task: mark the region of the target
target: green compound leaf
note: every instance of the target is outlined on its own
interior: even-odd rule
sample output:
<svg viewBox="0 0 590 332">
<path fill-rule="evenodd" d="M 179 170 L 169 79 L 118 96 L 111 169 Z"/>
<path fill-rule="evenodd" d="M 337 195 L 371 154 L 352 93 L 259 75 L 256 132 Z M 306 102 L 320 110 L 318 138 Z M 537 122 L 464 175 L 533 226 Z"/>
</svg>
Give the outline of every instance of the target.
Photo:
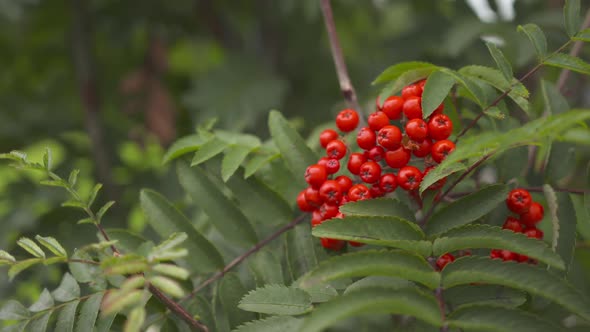
<svg viewBox="0 0 590 332">
<path fill-rule="evenodd" d="M 52 293 L 54 299 L 60 302 L 64 302 L 71 301 L 79 297 L 80 297 L 80 288 L 78 284 L 71 274 L 66 272 L 64 275 L 60 284 Z"/>
<path fill-rule="evenodd" d="M 482 248 L 495 249 L 499 248 L 508 250 L 525 255 L 551 266 L 562 270 L 565 268 L 564 261 L 543 242 L 536 239 L 528 238 L 526 235 L 497 227 L 488 225 L 468 225 L 463 227 L 454 229 L 448 232 L 443 234 L 434 241 L 433 246 L 433 254 L 437 256 L 450 252 L 460 250 Z"/>
<path fill-rule="evenodd" d="M 405 73 L 412 70 L 427 69 L 434 69 L 439 68 L 435 65 L 430 63 L 425 62 L 413 61 L 408 62 L 402 62 L 389 67 L 380 74 L 372 83 L 373 85 L 377 84 L 390 82 L 396 80 Z"/>
<path fill-rule="evenodd" d="M 75 332 L 82 332 L 93 331 L 94 327 L 98 314 L 103 296 L 103 293 L 97 293 L 92 295 L 84 302 L 82 306 L 77 320 L 75 326 Z"/>
<path fill-rule="evenodd" d="M 495 332 L 514 331 L 539 332 L 544 331 L 551 332 L 561 330 L 559 326 L 554 325 L 538 316 L 520 309 L 496 305 L 482 304 L 468 305 L 462 306 L 453 312 L 447 317 L 450 327 L 462 329 L 467 329 L 470 331 L 484 331 Z"/>
<path fill-rule="evenodd" d="M 242 324 L 255 318 L 255 314 L 239 309 L 238 306 L 241 299 L 246 293 L 246 290 L 236 273 L 229 273 L 224 276 L 219 285 L 217 294 L 223 308 L 227 314 L 229 320 L 230 330 Z"/>
<path fill-rule="evenodd" d="M 54 254 L 57 256 L 62 257 L 67 257 L 67 253 L 66 251 L 62 246 L 55 238 L 51 237 L 43 237 L 39 235 L 36 235 L 35 239 L 42 245 L 49 250 Z"/>
<path fill-rule="evenodd" d="M 384 251 L 367 250 L 362 252 L 352 253 L 334 257 L 322 262 L 318 267 L 305 274 L 299 281 L 299 285 L 305 289 L 315 284 L 328 282 L 334 280 L 347 277 L 380 276 L 398 277 L 417 282 L 433 289 L 439 285 L 440 279 L 440 274 L 434 271 L 430 265 L 424 258 L 414 254 L 400 250 Z"/>
<path fill-rule="evenodd" d="M 29 318 L 30 314 L 29 310 L 24 307 L 21 303 L 15 300 L 8 300 L 0 309 L 0 320 L 24 320 Z"/>
<path fill-rule="evenodd" d="M 198 150 L 202 145 L 206 143 L 209 139 L 197 134 L 187 136 L 183 137 L 175 141 L 170 147 L 165 154 L 163 158 L 163 164 L 167 163 L 188 153 Z"/>
<path fill-rule="evenodd" d="M 496 259 L 492 260 L 486 257 L 462 257 L 447 265 L 442 272 L 442 284 L 445 289 L 460 285 L 475 283 L 483 283 L 501 285 L 525 291 L 551 300 L 585 319 L 590 319 L 590 301 L 568 282 L 543 268 L 529 264 L 513 262 L 506 262 Z"/>
<path fill-rule="evenodd" d="M 444 71 L 434 71 L 428 78 L 424 87 L 422 98 L 423 119 L 427 119 L 432 113 L 444 100 L 456 82 L 455 78 Z"/>
<path fill-rule="evenodd" d="M 525 25 L 519 25 L 517 30 L 525 35 L 533 45 L 536 51 L 538 57 L 541 59 L 545 57 L 547 53 L 547 41 L 545 36 L 543 32 L 540 27 L 534 24 L 527 24 Z"/>
<path fill-rule="evenodd" d="M 590 75 L 590 64 L 577 57 L 572 56 L 567 54 L 559 53 L 546 59 L 543 64 L 550 66 L 566 69 L 583 74 Z"/>
<path fill-rule="evenodd" d="M 292 288 L 282 285 L 271 284 L 251 291 L 242 298 L 238 306 L 240 309 L 248 311 L 274 315 L 300 315 L 308 312 L 312 310 L 311 296 L 303 290 L 296 288 Z"/>
<path fill-rule="evenodd" d="M 43 250 L 32 240 L 28 238 L 24 237 L 22 237 L 17 241 L 17 245 L 24 249 L 28 252 L 35 257 L 40 258 L 46 258 L 46 256 Z"/>
<path fill-rule="evenodd" d="M 581 19 L 580 12 L 581 8 L 580 4 L 580 0 L 566 0 L 564 8 L 564 26 L 567 33 L 570 37 L 574 36 L 579 30 L 581 23 Z"/>
<path fill-rule="evenodd" d="M 487 42 L 486 45 L 490 53 L 499 69 L 504 77 L 507 81 L 511 81 L 513 78 L 513 74 L 512 67 L 510 63 L 506 58 L 501 50 L 493 43 Z"/>
<path fill-rule="evenodd" d="M 57 317 L 57 321 L 55 331 L 72 332 L 73 330 L 76 317 L 76 310 L 80 302 L 81 301 L 77 300 L 68 303 L 60 309 L 59 313 Z"/>
<path fill-rule="evenodd" d="M 218 138 L 214 137 L 214 138 L 210 140 L 205 143 L 198 149 L 193 158 L 191 162 L 191 166 L 195 166 L 200 164 L 218 155 L 224 151 L 230 144 Z"/>
<path fill-rule="evenodd" d="M 303 323 L 303 319 L 299 318 L 292 317 L 286 316 L 276 316 L 265 319 L 248 322 L 231 331 L 234 332 L 274 332 L 278 331 L 285 332 L 298 332 L 302 331 L 301 326 Z"/>
<path fill-rule="evenodd" d="M 340 211 L 347 216 L 385 216 L 395 217 L 409 221 L 415 222 L 415 218 L 414 214 L 407 205 L 396 199 L 388 198 L 377 198 L 375 199 L 358 201 L 354 202 L 350 202 L 340 207 Z"/>
</svg>

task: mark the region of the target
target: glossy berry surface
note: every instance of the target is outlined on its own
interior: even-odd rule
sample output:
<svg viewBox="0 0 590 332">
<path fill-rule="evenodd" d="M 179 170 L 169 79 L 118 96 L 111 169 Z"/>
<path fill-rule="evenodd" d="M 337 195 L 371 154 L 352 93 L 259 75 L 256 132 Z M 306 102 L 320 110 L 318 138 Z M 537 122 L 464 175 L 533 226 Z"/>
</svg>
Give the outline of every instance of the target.
<svg viewBox="0 0 590 332">
<path fill-rule="evenodd" d="M 352 179 L 349 177 L 345 175 L 341 175 L 335 178 L 335 179 L 338 183 L 343 193 L 347 193 L 350 188 L 352 187 L 353 183 Z"/>
<path fill-rule="evenodd" d="M 335 239 L 325 238 L 321 238 L 321 243 L 324 248 L 336 251 L 341 250 L 345 245 L 345 241 Z"/>
<path fill-rule="evenodd" d="M 530 194 L 527 190 L 517 188 L 509 192 L 508 196 L 506 200 L 506 204 L 509 210 L 517 214 L 523 214 L 528 211 L 532 203 L 532 198 Z"/>
<path fill-rule="evenodd" d="M 405 128 L 406 133 L 410 139 L 415 141 L 420 142 L 429 136 L 428 128 L 426 123 L 421 119 L 412 119 L 407 122 Z"/>
<path fill-rule="evenodd" d="M 384 158 L 385 154 L 385 150 L 380 146 L 376 146 L 370 149 L 371 150 L 366 151 L 366 155 L 367 159 L 372 160 L 378 162 L 382 160 Z"/>
<path fill-rule="evenodd" d="M 335 180 L 326 180 L 322 185 L 319 190 L 319 194 L 321 199 L 328 204 L 337 205 L 339 204 L 342 197 L 342 190 L 339 183 Z"/>
<path fill-rule="evenodd" d="M 357 112 L 351 109 L 345 109 L 339 113 L 336 117 L 336 127 L 343 132 L 350 132 L 354 130 L 358 126 L 359 122 L 359 116 Z"/>
<path fill-rule="evenodd" d="M 442 140 L 435 143 L 434 143 L 431 149 L 431 155 L 434 161 L 438 162 L 436 163 L 440 163 L 455 149 L 455 145 L 452 141 L 446 140 Z"/>
<path fill-rule="evenodd" d="M 392 151 L 387 151 L 385 154 L 385 160 L 387 165 L 392 168 L 401 168 L 407 165 L 411 158 L 411 152 L 403 147 L 397 149 Z"/>
<path fill-rule="evenodd" d="M 381 166 L 377 163 L 373 161 L 368 161 L 361 165 L 359 175 L 362 180 L 366 183 L 373 183 L 378 182 L 381 176 Z"/>
<path fill-rule="evenodd" d="M 397 149 L 401 146 L 402 134 L 400 129 L 396 126 L 392 125 L 388 125 L 380 129 L 377 135 L 377 143 L 387 150 L 393 150 Z"/>
<path fill-rule="evenodd" d="M 396 179 L 398 186 L 405 190 L 413 190 L 418 189 L 422 180 L 422 174 L 419 169 L 413 166 L 405 166 L 399 170 L 398 174 Z"/>
<path fill-rule="evenodd" d="M 325 166 L 315 164 L 307 167 L 305 174 L 305 179 L 308 184 L 315 188 L 319 188 L 327 179 L 327 172 Z"/>
<path fill-rule="evenodd" d="M 356 153 L 351 153 L 347 164 L 347 168 L 352 175 L 357 175 L 359 174 L 361 165 L 367 161 L 367 159 L 362 153 L 358 153 L 354 152 Z"/>
<path fill-rule="evenodd" d="M 512 232 L 521 233 L 523 229 L 523 228 L 519 220 L 515 218 L 511 217 L 508 217 L 502 227 L 504 229 L 508 229 L 514 231 Z"/>
<path fill-rule="evenodd" d="M 375 146 L 376 144 L 376 136 L 375 132 L 368 127 L 363 127 L 358 131 L 356 140 L 359 147 L 365 150 L 369 150 Z"/>
<path fill-rule="evenodd" d="M 439 270 L 441 270 L 449 263 L 453 262 L 455 259 L 455 258 L 452 254 L 448 253 L 446 253 L 438 258 L 436 261 L 436 265 Z"/>
<path fill-rule="evenodd" d="M 428 123 L 428 132 L 431 138 L 435 140 L 442 140 L 447 139 L 451 135 L 453 128 L 452 122 L 449 117 L 443 114 L 439 114 L 431 117 Z"/>
<path fill-rule="evenodd" d="M 385 126 L 388 125 L 390 120 L 388 116 L 383 112 L 378 111 L 374 113 L 370 114 L 367 120 L 370 129 L 374 131 L 378 131 Z"/>
<path fill-rule="evenodd" d="M 521 222 L 527 226 L 534 226 L 542 220 L 544 216 L 544 209 L 542 205 L 540 203 L 536 202 L 532 202 L 527 212 L 524 213 L 520 215 Z"/>
<path fill-rule="evenodd" d="M 401 93 L 402 97 L 402 98 L 407 99 L 411 97 L 421 97 L 422 95 L 422 84 L 412 84 L 403 88 Z"/>
<path fill-rule="evenodd" d="M 330 142 L 329 142 L 326 147 L 326 151 L 328 158 L 335 159 L 342 159 L 346 154 L 347 148 L 345 143 L 339 140 L 334 140 Z"/>
<path fill-rule="evenodd" d="M 525 229 L 523 233 L 527 236 L 531 238 L 542 239 L 544 235 L 544 234 L 542 231 L 537 228 L 533 227 Z"/>
<path fill-rule="evenodd" d="M 312 212 L 315 208 L 307 202 L 305 195 L 305 190 L 302 190 L 298 195 L 296 201 L 298 206 L 301 211 L 306 212 Z"/>
<path fill-rule="evenodd" d="M 397 189 L 397 184 L 396 175 L 392 173 L 386 173 L 388 174 L 383 174 L 380 179 L 379 184 L 380 189 L 385 193 L 389 193 L 395 191 L 396 187 Z"/>
<path fill-rule="evenodd" d="M 403 109 L 404 99 L 398 96 L 392 96 L 387 98 L 382 106 L 381 111 L 387 115 L 390 120 L 396 120 L 401 118 L 402 111 Z"/>
<path fill-rule="evenodd" d="M 432 142 L 430 138 L 427 138 L 423 140 L 423 141 L 415 143 L 415 149 L 412 150 L 412 152 L 416 157 L 423 158 L 427 156 L 431 153 L 432 149 Z"/>
<path fill-rule="evenodd" d="M 338 159 L 327 159 L 324 164 L 324 168 L 325 167 L 328 174 L 334 174 L 338 172 L 340 168 L 340 163 Z"/>
<path fill-rule="evenodd" d="M 332 141 L 338 139 L 339 135 L 338 134 L 335 130 L 331 129 L 325 129 L 325 130 L 321 132 L 319 137 L 320 145 L 324 148 L 326 148 L 327 144 Z"/>
<path fill-rule="evenodd" d="M 421 98 L 416 96 L 413 96 L 406 99 L 403 105 L 403 112 L 404 114 L 408 120 L 415 119 L 422 119 L 423 117 L 422 109 L 421 104 Z"/>
<path fill-rule="evenodd" d="M 353 201 L 357 201 L 369 199 L 371 198 L 371 196 L 369 188 L 362 184 L 356 184 L 351 187 L 348 192 L 348 197 L 351 202 Z"/>
</svg>

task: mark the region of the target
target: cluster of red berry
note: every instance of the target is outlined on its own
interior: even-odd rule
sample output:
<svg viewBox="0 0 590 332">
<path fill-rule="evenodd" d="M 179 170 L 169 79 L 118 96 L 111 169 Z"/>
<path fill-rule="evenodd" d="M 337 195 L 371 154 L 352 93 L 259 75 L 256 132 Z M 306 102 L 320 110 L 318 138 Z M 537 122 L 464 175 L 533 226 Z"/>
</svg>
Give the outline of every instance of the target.
<svg viewBox="0 0 590 332">
<path fill-rule="evenodd" d="M 349 146 L 342 135 L 333 129 L 326 129 L 320 135 L 320 144 L 326 151 L 326 155 L 315 164 L 308 167 L 305 173 L 305 179 L 309 186 L 298 194 L 297 201 L 299 208 L 303 211 L 312 213 L 312 226 L 317 226 L 327 219 L 344 217 L 339 211 L 339 206 L 348 202 L 381 197 L 396 190 L 398 186 L 415 197 L 423 177 L 455 149 L 454 143 L 448 139 L 452 132 L 453 124 L 449 117 L 443 114 L 443 103 L 424 121 L 422 112 L 421 99 L 425 81 L 420 81 L 402 88 L 401 96 L 391 96 L 381 105 L 377 100 L 377 110 L 367 118 L 368 126 L 359 129 L 356 136 L 357 149 Z M 345 109 L 336 116 L 336 125 L 342 134 L 354 131 L 358 126 L 360 120 L 357 111 L 350 109 Z M 345 245 L 344 241 L 322 238 L 322 245 L 327 249 L 340 250 Z M 410 165 L 411 155 L 424 160 L 424 171 Z M 446 178 L 432 185 L 429 189 L 438 190 L 443 186 Z M 341 161 L 348 155 L 346 166 L 348 173 L 341 169 Z M 355 247 L 361 243 L 349 242 Z"/>
<path fill-rule="evenodd" d="M 509 216 L 501 228 L 508 229 L 518 233 L 522 233 L 531 238 L 542 239 L 544 234 L 536 225 L 544 218 L 544 207 L 539 203 L 533 201 L 529 191 L 519 188 L 511 191 L 508 195 L 506 202 L 508 209 L 514 213 L 519 215 L 519 218 Z M 507 250 L 501 249 L 492 249 L 490 255 L 491 259 L 501 259 L 505 261 L 511 261 L 535 263 L 537 262 L 524 255 Z M 447 252 L 436 260 L 436 265 L 440 271 L 449 263 L 455 261 L 455 256 Z"/>
</svg>

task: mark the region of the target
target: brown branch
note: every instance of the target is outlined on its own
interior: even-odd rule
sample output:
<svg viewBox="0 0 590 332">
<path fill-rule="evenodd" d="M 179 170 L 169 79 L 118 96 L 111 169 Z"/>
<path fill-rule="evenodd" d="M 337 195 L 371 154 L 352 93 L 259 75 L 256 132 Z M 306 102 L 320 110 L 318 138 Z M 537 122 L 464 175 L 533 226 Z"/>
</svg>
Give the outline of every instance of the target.
<svg viewBox="0 0 590 332">
<path fill-rule="evenodd" d="M 209 278 L 202 283 L 189 294 L 180 300 L 180 303 L 196 295 L 200 291 L 217 280 L 223 277 L 225 274 L 238 265 L 251 255 L 255 253 L 278 237 L 287 231 L 292 229 L 299 224 L 305 219 L 305 215 L 300 215 L 288 224 L 282 227 L 274 233 L 268 237 L 258 243 L 246 252 L 241 255 L 237 257 L 228 264 L 220 271 Z"/>
<path fill-rule="evenodd" d="M 334 21 L 332 8 L 329 0 L 321 0 L 321 8 L 330 43 L 331 51 L 337 74 L 341 91 L 349 107 L 355 110 L 361 114 L 363 114 L 362 110 L 358 102 L 356 93 L 350 79 L 339 41 Z"/>
<path fill-rule="evenodd" d="M 447 332 L 449 329 L 448 325 L 445 323 L 446 317 L 446 313 L 445 304 L 443 296 L 443 289 L 442 287 L 438 287 L 435 291 L 435 296 L 437 300 L 439 307 L 440 312 L 443 323 L 443 325 L 440 329 L 440 332 Z"/>
<path fill-rule="evenodd" d="M 570 75 L 571 71 L 567 69 L 563 69 L 561 72 L 556 85 L 557 90 L 562 92 L 568 79 Z M 581 51 L 583 47 L 584 41 L 576 41 L 570 51 L 569 56 L 577 57 Z M 583 23 L 580 29 L 582 30 L 590 27 L 590 9 L 588 9 Z M 548 115 L 548 109 L 546 109 L 543 115 L 546 116 Z"/>
<path fill-rule="evenodd" d="M 179 303 L 175 302 L 163 293 L 157 288 L 152 285 L 149 285 L 149 289 L 152 294 L 170 310 L 176 314 L 180 318 L 190 325 L 193 330 L 198 329 L 204 332 L 209 332 L 209 328 L 191 316 Z"/>
</svg>

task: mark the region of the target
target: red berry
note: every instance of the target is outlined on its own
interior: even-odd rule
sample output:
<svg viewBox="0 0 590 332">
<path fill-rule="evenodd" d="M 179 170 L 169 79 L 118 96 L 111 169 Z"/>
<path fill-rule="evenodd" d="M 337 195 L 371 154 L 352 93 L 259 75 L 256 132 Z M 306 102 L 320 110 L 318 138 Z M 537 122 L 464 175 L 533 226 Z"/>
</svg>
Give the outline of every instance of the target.
<svg viewBox="0 0 590 332">
<path fill-rule="evenodd" d="M 372 160 L 376 162 L 378 162 L 382 160 L 385 154 L 385 150 L 380 146 L 376 146 L 370 149 L 371 150 L 366 151 L 366 155 L 367 159 Z"/>
<path fill-rule="evenodd" d="M 317 164 L 322 166 L 326 167 L 327 163 L 330 159 L 327 157 L 322 157 L 318 160 Z"/>
<path fill-rule="evenodd" d="M 338 139 L 339 135 L 338 134 L 335 130 L 331 129 L 326 129 L 320 133 L 319 139 L 320 143 L 323 148 L 326 148 L 327 144 L 332 141 Z"/>
<path fill-rule="evenodd" d="M 371 198 L 370 190 L 365 185 L 361 184 L 357 184 L 355 185 L 354 185 L 349 189 L 348 194 L 349 201 L 355 201 L 366 200 Z"/>
<path fill-rule="evenodd" d="M 339 212 L 339 206 L 337 205 L 325 203 L 320 206 L 319 210 L 323 219 L 329 219 L 333 218 L 337 216 Z"/>
<path fill-rule="evenodd" d="M 505 261 L 517 260 L 519 255 L 516 253 L 512 252 L 508 250 L 501 250 L 500 254 L 502 259 Z"/>
<path fill-rule="evenodd" d="M 311 223 L 312 227 L 314 227 L 320 224 L 325 220 L 319 210 L 314 210 L 312 213 Z"/>
<path fill-rule="evenodd" d="M 399 168 L 403 167 L 407 165 L 411 158 L 411 154 L 409 150 L 408 150 L 403 147 L 399 147 L 398 149 L 391 151 L 387 151 L 385 154 L 385 160 L 388 166 L 392 168 Z"/>
<path fill-rule="evenodd" d="M 326 180 L 322 185 L 319 190 L 319 194 L 323 201 L 329 204 L 338 205 L 342 197 L 342 190 L 339 184 L 336 180 Z"/>
<path fill-rule="evenodd" d="M 347 164 L 347 168 L 352 174 L 357 175 L 359 174 L 361 165 L 367 161 L 367 158 L 361 153 L 360 153 L 354 152 L 356 153 L 351 153 Z"/>
<path fill-rule="evenodd" d="M 371 114 L 370 114 L 367 120 L 369 126 L 373 131 L 377 131 L 384 127 L 384 126 L 389 125 L 389 119 L 387 115 L 385 113 L 381 112 L 375 112 Z"/>
<path fill-rule="evenodd" d="M 525 262 L 529 260 L 529 257 L 525 255 L 519 254 L 517 254 L 516 260 L 519 262 Z"/>
<path fill-rule="evenodd" d="M 417 85 L 423 90 L 426 83 L 426 79 L 423 79 L 419 81 L 413 84 Z"/>
<path fill-rule="evenodd" d="M 382 175 L 379 182 L 380 189 L 385 193 L 389 193 L 394 191 L 397 187 L 397 182 L 395 174 L 391 173 L 387 173 Z"/>
<path fill-rule="evenodd" d="M 309 187 L 304 190 L 304 194 L 305 198 L 309 205 L 310 205 L 315 208 L 321 206 L 324 202 L 321 196 L 320 195 L 319 190 L 311 187 Z"/>
<path fill-rule="evenodd" d="M 531 228 L 526 228 L 523 233 L 527 236 L 531 238 L 542 239 L 544 235 L 544 233 L 539 229 L 535 227 L 529 227 Z"/>
<path fill-rule="evenodd" d="M 524 213 L 520 215 L 521 222 L 527 226 L 534 226 L 543 219 L 544 215 L 544 209 L 542 205 L 537 202 L 532 202 L 527 212 Z"/>
<path fill-rule="evenodd" d="M 452 141 L 446 140 L 442 140 L 435 143 L 434 144 L 431 149 L 431 153 L 433 160 L 437 162 L 437 163 L 441 163 L 446 157 L 449 154 L 455 149 L 455 145 Z"/>
<path fill-rule="evenodd" d="M 403 189 L 408 191 L 417 189 L 419 187 L 422 180 L 423 176 L 419 169 L 413 166 L 405 166 L 399 170 L 396 180 L 398 185 Z"/>
<path fill-rule="evenodd" d="M 305 181 L 309 184 L 314 188 L 319 188 L 324 182 L 327 178 L 327 172 L 325 166 L 314 164 L 315 165 L 308 166 L 305 173 Z"/>
<path fill-rule="evenodd" d="M 530 194 L 527 190 L 518 188 L 509 192 L 508 196 L 506 200 L 507 207 L 513 212 L 519 214 L 523 214 L 528 211 L 532 204 L 532 198 Z"/>
<path fill-rule="evenodd" d="M 348 132 L 353 131 L 357 127 L 359 122 L 359 118 L 358 114 L 355 110 L 349 109 L 345 109 L 338 114 L 336 118 L 336 124 L 339 129 L 343 132 Z"/>
<path fill-rule="evenodd" d="M 371 197 L 374 198 L 381 197 L 385 195 L 386 193 L 382 190 L 381 189 L 378 183 L 374 183 L 371 187 L 370 189 Z"/>
<path fill-rule="evenodd" d="M 344 246 L 345 245 L 345 241 L 335 239 L 325 238 L 319 238 L 321 239 L 321 243 L 324 248 L 337 251 L 341 250 Z"/>
<path fill-rule="evenodd" d="M 324 165 L 328 174 L 334 174 L 338 172 L 340 168 L 340 163 L 338 159 L 328 159 Z"/>
<path fill-rule="evenodd" d="M 409 138 L 417 142 L 420 142 L 427 138 L 429 134 L 428 128 L 427 124 L 421 119 L 417 118 L 411 120 L 406 123 L 405 130 Z"/>
<path fill-rule="evenodd" d="M 452 254 L 448 253 L 445 254 L 441 256 L 436 260 L 436 264 L 439 270 L 441 270 L 449 263 L 453 262 L 455 259 L 455 258 Z"/>
<path fill-rule="evenodd" d="M 350 241 L 348 242 L 351 246 L 356 247 L 360 247 L 365 245 L 366 244 L 354 241 Z"/>
<path fill-rule="evenodd" d="M 421 142 L 415 142 L 417 148 L 413 149 L 413 153 L 416 157 L 423 158 L 427 156 L 431 153 L 432 146 L 432 142 L 430 138 L 426 138 Z"/>
<path fill-rule="evenodd" d="M 346 204 L 350 201 L 348 197 L 348 192 L 348 191 L 344 193 L 346 194 L 343 194 L 342 198 L 339 204 L 342 205 Z"/>
<path fill-rule="evenodd" d="M 442 140 L 446 139 L 451 135 L 453 128 L 452 122 L 449 117 L 443 114 L 439 114 L 431 117 L 428 123 L 428 132 L 431 138 L 435 140 Z"/>
<path fill-rule="evenodd" d="M 376 136 L 375 132 L 368 127 L 363 127 L 358 131 L 357 136 L 357 143 L 359 147 L 365 150 L 368 150 L 372 148 L 376 145 L 375 140 L 376 142 Z"/>
<path fill-rule="evenodd" d="M 521 233 L 523 229 L 519 220 L 515 218 L 511 217 L 508 217 L 502 227 L 503 229 L 507 229 L 512 230 L 512 231 L 517 233 Z"/>
<path fill-rule="evenodd" d="M 298 206 L 301 211 L 308 212 L 312 212 L 314 209 L 314 207 L 307 202 L 305 195 L 305 190 L 302 190 L 298 195 L 296 201 Z"/>
<path fill-rule="evenodd" d="M 387 98 L 384 103 L 382 108 L 381 109 L 388 117 L 391 120 L 396 120 L 401 118 L 402 108 L 403 110 L 404 99 L 398 96 L 390 96 L 392 97 Z"/>
<path fill-rule="evenodd" d="M 417 118 L 422 119 L 423 117 L 421 103 L 421 98 L 416 96 L 413 96 L 406 99 L 403 105 L 403 112 L 407 118 L 409 120 Z"/>
<path fill-rule="evenodd" d="M 361 165 L 359 175 L 362 180 L 367 183 L 374 183 L 378 181 L 379 181 L 381 174 L 381 166 L 377 163 L 373 161 L 368 161 Z"/>
<path fill-rule="evenodd" d="M 491 260 L 492 259 L 501 259 L 502 257 L 502 253 L 501 255 L 502 250 L 498 249 L 492 249 L 490 253 Z"/>
<path fill-rule="evenodd" d="M 402 97 L 402 98 L 407 99 L 411 97 L 421 97 L 422 93 L 422 88 L 420 84 L 412 84 L 403 88 L 401 93 Z"/>
<path fill-rule="evenodd" d="M 378 96 L 375 101 L 376 111 L 382 111 L 382 105 L 381 107 L 380 97 Z"/>
<path fill-rule="evenodd" d="M 401 145 L 402 135 L 401 131 L 397 126 L 391 125 L 387 125 L 379 130 L 377 137 L 377 142 L 387 150 L 393 150 L 398 149 Z"/>
<path fill-rule="evenodd" d="M 337 181 L 340 186 L 341 190 L 343 194 L 348 192 L 348 190 L 352 187 L 353 183 L 351 179 L 347 176 L 345 175 L 341 175 L 337 177 L 336 176 L 335 181 Z"/>
<path fill-rule="evenodd" d="M 332 159 L 342 159 L 346 154 L 346 152 L 347 148 L 345 143 L 339 140 L 333 140 L 327 144 L 326 149 L 327 156 Z"/>
<path fill-rule="evenodd" d="M 427 188 L 430 190 L 437 190 L 443 187 L 446 182 L 447 177 L 444 177 Z M 427 177 L 426 176 L 429 172 L 435 168 L 436 167 L 430 166 L 425 169 L 423 173 L 423 177 Z"/>
</svg>

